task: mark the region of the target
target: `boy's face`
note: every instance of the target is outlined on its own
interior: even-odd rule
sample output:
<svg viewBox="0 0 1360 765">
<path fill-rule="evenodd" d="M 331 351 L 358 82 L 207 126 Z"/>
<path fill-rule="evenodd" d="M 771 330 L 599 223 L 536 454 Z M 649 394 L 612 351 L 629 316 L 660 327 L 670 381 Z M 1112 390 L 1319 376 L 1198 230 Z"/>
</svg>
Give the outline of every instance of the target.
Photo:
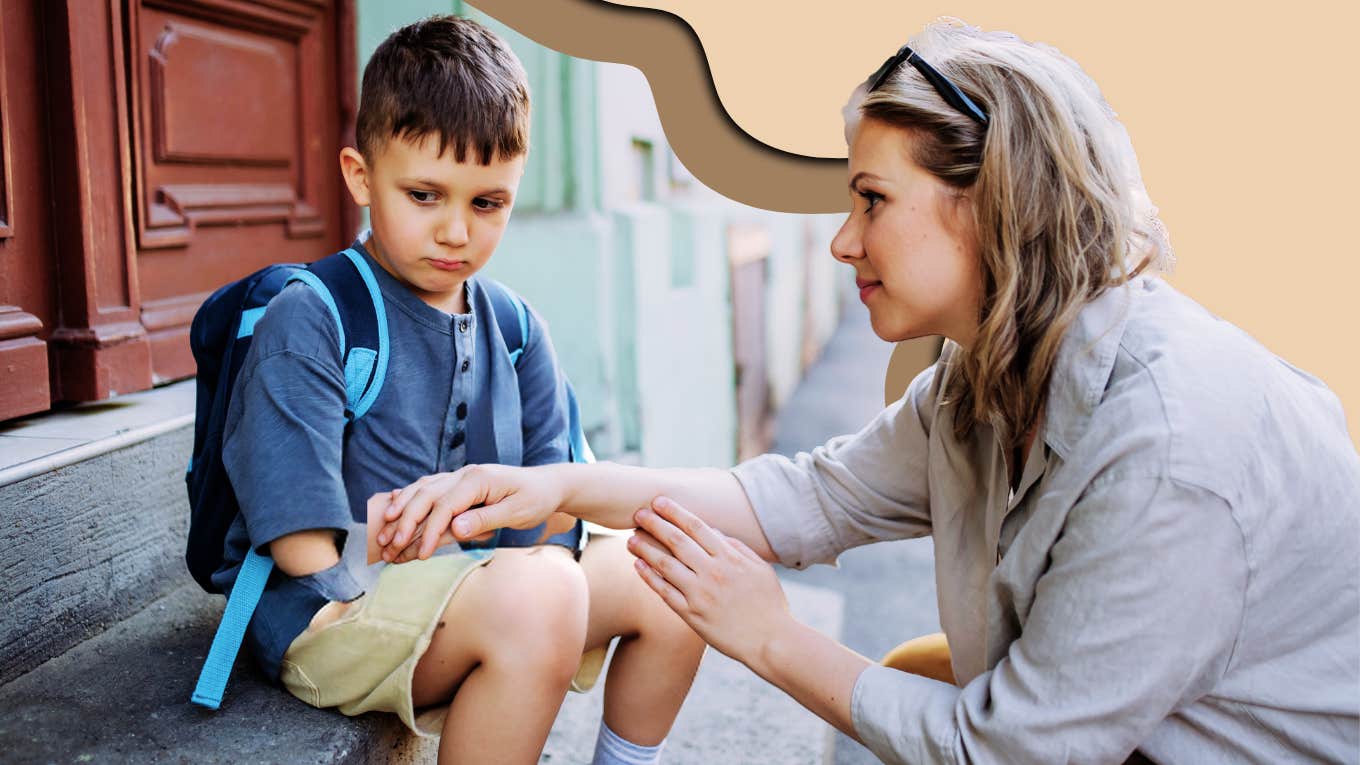
<svg viewBox="0 0 1360 765">
<path fill-rule="evenodd" d="M 341 169 L 355 204 L 369 207 L 372 237 L 367 246 L 375 259 L 391 274 L 432 307 L 451 313 L 467 312 L 462 285 L 488 261 L 503 235 L 524 166 L 524 154 L 508 159 L 497 157 L 488 165 L 479 165 L 474 151 L 467 154 L 464 162 L 456 162 L 451 147 L 440 156 L 438 136 L 429 134 L 416 142 L 393 137 L 384 143 L 370 163 L 356 150 L 348 147 L 340 152 Z"/>
</svg>

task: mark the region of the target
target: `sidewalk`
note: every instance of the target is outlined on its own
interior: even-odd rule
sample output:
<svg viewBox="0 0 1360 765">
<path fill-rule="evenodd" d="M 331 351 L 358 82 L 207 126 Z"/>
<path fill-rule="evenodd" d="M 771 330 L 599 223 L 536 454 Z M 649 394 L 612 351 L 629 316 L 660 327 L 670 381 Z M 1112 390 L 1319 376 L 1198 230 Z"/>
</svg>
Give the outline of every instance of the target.
<svg viewBox="0 0 1360 765">
<path fill-rule="evenodd" d="M 780 571 L 784 581 L 836 590 L 844 596 L 844 617 L 840 639 L 852 649 L 875 660 L 902 641 L 939 630 L 933 570 L 933 549 L 929 538 L 877 544 L 852 550 L 839 557 L 839 569 L 817 565 L 803 571 Z M 871 329 L 865 308 L 857 302 L 850 303 L 831 341 L 777 417 L 774 452 L 789 455 L 808 450 L 834 436 L 857 431 L 883 408 L 883 386 L 892 346 L 876 337 Z M 835 765 L 868 765 L 879 762 L 868 751 L 844 735 L 836 733 Z"/>
</svg>

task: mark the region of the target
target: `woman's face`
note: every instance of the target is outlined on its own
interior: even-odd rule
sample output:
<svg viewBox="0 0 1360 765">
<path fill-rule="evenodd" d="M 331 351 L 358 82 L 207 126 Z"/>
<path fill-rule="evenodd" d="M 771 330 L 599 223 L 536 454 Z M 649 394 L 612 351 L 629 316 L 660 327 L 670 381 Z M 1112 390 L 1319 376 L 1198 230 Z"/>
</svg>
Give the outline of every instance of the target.
<svg viewBox="0 0 1360 765">
<path fill-rule="evenodd" d="M 832 255 L 855 268 L 861 300 L 867 305 L 874 331 L 887 342 L 932 335 L 943 335 L 967 348 L 977 331 L 981 280 L 968 200 L 954 195 L 948 186 L 920 167 L 911 158 L 914 138 L 910 132 L 867 117 L 854 127 L 849 156 L 850 189 L 854 207 L 831 244 Z"/>
</svg>

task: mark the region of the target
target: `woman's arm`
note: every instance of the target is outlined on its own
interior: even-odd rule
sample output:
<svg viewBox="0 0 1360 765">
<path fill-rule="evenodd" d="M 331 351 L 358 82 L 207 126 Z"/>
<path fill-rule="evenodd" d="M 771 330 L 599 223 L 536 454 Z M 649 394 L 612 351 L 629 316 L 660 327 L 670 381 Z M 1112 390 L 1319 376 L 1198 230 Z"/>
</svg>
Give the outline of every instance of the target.
<svg viewBox="0 0 1360 765">
<path fill-rule="evenodd" d="M 468 539 L 499 527 L 531 528 L 543 522 L 554 511 L 565 512 L 591 522 L 614 528 L 633 528 L 633 514 L 661 495 L 676 498 L 710 525 L 742 541 L 768 561 L 774 557 L 744 491 L 730 472 L 718 469 L 655 469 L 606 463 L 560 464 L 521 468 L 493 465 L 472 465 L 451 473 L 425 477 L 403 490 L 384 515 L 387 524 L 378 534 L 378 543 L 384 546 L 384 559 L 391 561 L 412 557 L 428 557 L 439 544 L 454 539 Z"/>
<path fill-rule="evenodd" d="M 669 499 L 661 498 L 636 514 L 639 530 L 629 542 L 629 549 L 639 558 L 635 567 L 649 586 L 709 644 L 748 667 L 850 737 L 858 739 L 851 717 L 851 695 L 858 678 L 871 661 L 793 618 L 774 569 L 740 541 L 726 537 Z"/>
<path fill-rule="evenodd" d="M 930 532 L 928 485 L 928 424 L 934 412 L 933 367 L 916 377 L 903 399 L 888 407 L 857 434 L 841 437 L 792 459 L 767 454 L 728 471 L 715 469 L 653 469 L 603 463 L 541 466 L 527 469 L 492 465 L 470 466 L 454 473 L 428 476 L 405 488 L 385 514 L 386 526 L 377 534 L 388 562 L 431 555 L 438 545 L 471 537 L 498 527 L 533 528 L 556 509 L 608 527 L 632 528 L 634 512 L 662 494 L 672 498 L 724 533 L 742 540 L 761 557 L 795 567 L 831 560 L 845 549 L 875 541 L 920 536 Z"/>
<path fill-rule="evenodd" d="M 791 620 L 772 568 L 664 500 L 637 515 L 640 527 L 629 547 L 641 560 L 639 571 L 651 587 L 712 646 L 745 664 L 829 722 L 859 740 L 885 762 L 1122 762 L 1169 715 L 1212 689 L 1225 670 L 1240 630 L 1247 572 L 1242 535 L 1225 501 L 1199 488 L 1157 478 L 1130 478 L 1093 487 L 1069 512 L 1063 536 L 1051 550 L 1052 565 L 1038 581 L 1022 634 L 995 667 L 960 687 L 872 664 Z"/>
</svg>

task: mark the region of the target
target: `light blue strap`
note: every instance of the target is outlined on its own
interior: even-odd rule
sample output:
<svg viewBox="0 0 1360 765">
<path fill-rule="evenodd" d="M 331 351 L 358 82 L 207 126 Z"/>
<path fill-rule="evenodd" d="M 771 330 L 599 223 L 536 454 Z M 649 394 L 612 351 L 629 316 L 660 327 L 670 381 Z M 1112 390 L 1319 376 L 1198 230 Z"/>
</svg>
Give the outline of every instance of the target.
<svg viewBox="0 0 1360 765">
<path fill-rule="evenodd" d="M 206 658 L 192 696 L 193 703 L 215 710 L 219 708 L 232 668 L 250 620 L 274 565 L 272 558 L 260 555 L 251 549 L 244 560 L 229 597 L 221 621 Z"/>
<path fill-rule="evenodd" d="M 242 311 L 238 330 L 237 339 L 253 335 L 255 326 L 260 319 L 264 316 L 267 306 L 262 306 Z"/>
<path fill-rule="evenodd" d="M 573 389 L 568 381 L 566 387 L 569 421 L 569 443 L 571 451 L 571 461 L 589 463 L 595 461 L 595 457 L 584 436 L 578 404 Z"/>
<path fill-rule="evenodd" d="M 338 334 L 340 351 L 343 355 L 346 344 L 345 339 L 345 333 L 342 318 L 339 310 L 330 291 L 316 275 L 309 271 L 299 270 L 289 278 L 289 282 L 300 281 L 309 285 L 318 295 L 330 310 L 336 322 Z"/>
<path fill-rule="evenodd" d="M 385 305 L 376 278 L 364 257 L 352 248 L 348 248 L 343 252 L 351 261 L 365 283 L 372 301 L 377 323 L 378 339 L 378 346 L 372 387 L 367 390 L 357 404 L 351 408 L 356 419 L 364 415 L 378 397 L 384 382 L 387 371 L 390 345 Z"/>
<path fill-rule="evenodd" d="M 510 355 L 512 364 L 517 364 L 518 359 L 527 347 L 528 339 L 528 324 L 526 312 L 523 301 L 513 294 L 507 291 L 514 306 L 519 324 L 521 336 L 520 347 Z"/>
<path fill-rule="evenodd" d="M 362 399 L 364 387 L 368 381 L 376 360 L 378 353 L 372 349 L 357 347 L 350 349 L 346 359 L 344 370 L 347 404 L 351 412 L 354 412 Z"/>
</svg>

